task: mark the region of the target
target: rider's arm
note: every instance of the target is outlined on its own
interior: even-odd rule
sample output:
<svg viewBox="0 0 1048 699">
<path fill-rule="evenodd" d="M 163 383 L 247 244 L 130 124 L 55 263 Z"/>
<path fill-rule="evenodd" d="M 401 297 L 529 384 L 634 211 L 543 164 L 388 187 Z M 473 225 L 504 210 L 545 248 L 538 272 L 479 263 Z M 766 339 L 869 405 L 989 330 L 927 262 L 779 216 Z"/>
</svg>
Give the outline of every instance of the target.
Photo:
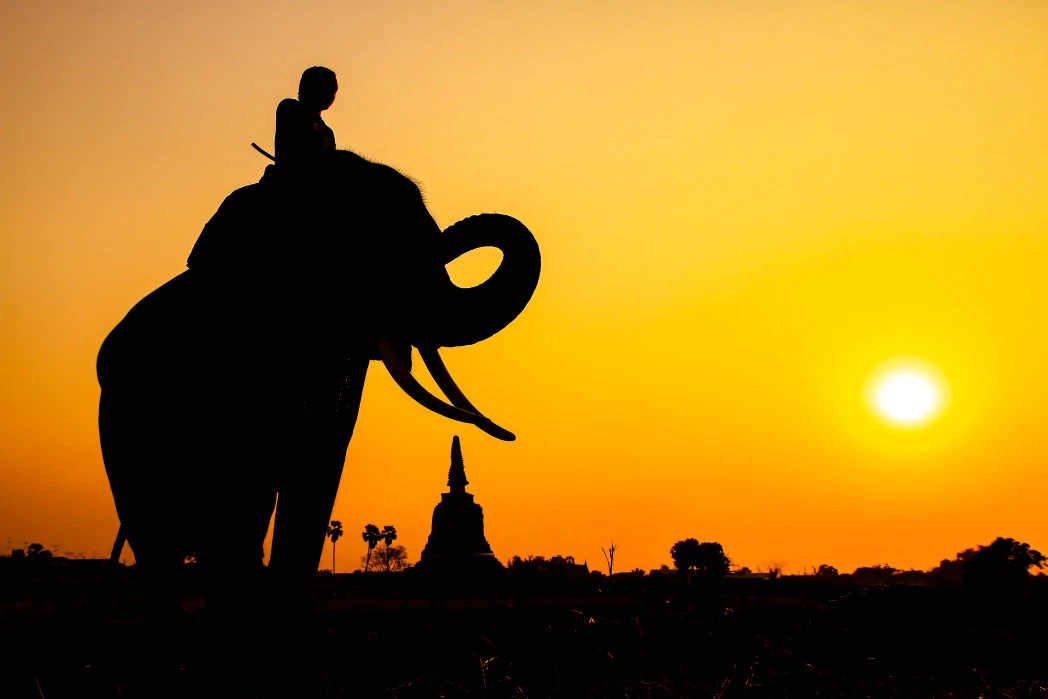
<svg viewBox="0 0 1048 699">
<path fill-rule="evenodd" d="M 311 127 L 304 113 L 301 104 L 296 100 L 288 98 L 282 101 L 278 106 L 276 113 L 276 123 L 274 143 L 275 156 L 278 163 L 301 160 L 310 148 Z"/>
</svg>

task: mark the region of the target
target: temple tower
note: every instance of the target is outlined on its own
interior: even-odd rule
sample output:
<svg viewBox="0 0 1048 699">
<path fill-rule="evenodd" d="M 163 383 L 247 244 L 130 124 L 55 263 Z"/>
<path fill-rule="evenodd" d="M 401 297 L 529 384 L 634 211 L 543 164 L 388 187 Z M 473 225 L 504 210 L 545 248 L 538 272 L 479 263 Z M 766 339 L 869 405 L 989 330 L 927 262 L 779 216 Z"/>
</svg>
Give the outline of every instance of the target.
<svg viewBox="0 0 1048 699">
<path fill-rule="evenodd" d="M 459 437 L 454 436 L 451 448 L 451 461 L 448 477 L 449 492 L 443 493 L 440 501 L 434 509 L 431 533 L 415 570 L 438 575 L 475 575 L 502 572 L 504 568 L 494 555 L 484 535 L 483 514 L 481 506 L 475 503 L 473 495 L 465 491 L 467 482 Z"/>
</svg>

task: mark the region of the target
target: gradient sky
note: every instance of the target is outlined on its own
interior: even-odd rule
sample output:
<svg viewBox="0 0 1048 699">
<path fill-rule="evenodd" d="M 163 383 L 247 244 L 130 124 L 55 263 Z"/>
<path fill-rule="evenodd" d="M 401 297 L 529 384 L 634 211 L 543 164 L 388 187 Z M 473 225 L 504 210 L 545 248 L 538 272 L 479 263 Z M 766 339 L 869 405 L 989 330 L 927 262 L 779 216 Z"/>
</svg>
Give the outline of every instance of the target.
<svg viewBox="0 0 1048 699">
<path fill-rule="evenodd" d="M 334 515 L 347 526 L 338 569 L 356 567 L 363 524 L 393 525 L 416 561 L 445 482 L 452 434 L 461 434 L 470 488 L 485 509 L 488 540 L 498 556 L 570 554 L 595 566 L 612 537 L 620 547 L 617 569 L 657 567 L 681 537 L 720 541 L 735 562 L 753 567 L 781 560 L 789 573 L 826 562 L 845 570 L 876 562 L 921 569 L 1000 534 L 1047 548 L 1046 489 L 1048 359 L 1048 4 L 1040 1 L 765 2 L 383 2 L 5 3 L 0 10 L 0 489 L 0 550 L 29 540 L 87 555 L 107 552 L 118 526 L 97 443 L 95 357 L 102 339 L 139 298 L 179 272 L 202 226 L 230 190 L 259 179 L 265 162 L 248 143 L 271 147 L 275 105 L 294 93 L 301 70 L 317 63 L 337 70 L 341 92 L 326 118 L 342 146 L 401 169 L 421 182 L 431 211 L 442 227 L 482 210 L 508 213 L 527 223 L 543 247 L 543 277 L 531 305 L 510 328 L 480 345 L 443 352 L 450 369 L 475 404 L 519 435 L 510 445 L 428 413 L 401 394 L 380 364 L 372 364 Z M 881 423 L 863 404 L 863 383 L 879 363 L 903 354 L 933 362 L 949 381 L 953 402 L 929 427 L 902 431 Z M 461 282 L 480 281 L 498 258 L 478 251 L 451 269 Z"/>
</svg>

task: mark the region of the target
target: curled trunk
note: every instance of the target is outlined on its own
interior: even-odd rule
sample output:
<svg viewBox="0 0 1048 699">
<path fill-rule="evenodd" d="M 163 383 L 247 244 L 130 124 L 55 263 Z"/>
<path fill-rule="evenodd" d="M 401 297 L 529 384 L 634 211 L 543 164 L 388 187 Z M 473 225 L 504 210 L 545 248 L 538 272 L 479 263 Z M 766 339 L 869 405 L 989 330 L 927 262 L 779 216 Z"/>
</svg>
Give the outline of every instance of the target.
<svg viewBox="0 0 1048 699">
<path fill-rule="evenodd" d="M 415 346 L 450 347 L 470 345 L 486 339 L 503 329 L 521 313 L 529 301 L 537 285 L 541 267 L 539 247 L 533 235 L 521 222 L 512 217 L 499 214 L 482 214 L 464 219 L 445 230 L 440 239 L 439 259 L 445 265 L 469 251 L 483 247 L 496 247 L 503 253 L 502 263 L 491 277 L 476 287 L 462 288 L 452 285 L 444 291 L 438 303 L 430 303 L 432 336 Z"/>
</svg>

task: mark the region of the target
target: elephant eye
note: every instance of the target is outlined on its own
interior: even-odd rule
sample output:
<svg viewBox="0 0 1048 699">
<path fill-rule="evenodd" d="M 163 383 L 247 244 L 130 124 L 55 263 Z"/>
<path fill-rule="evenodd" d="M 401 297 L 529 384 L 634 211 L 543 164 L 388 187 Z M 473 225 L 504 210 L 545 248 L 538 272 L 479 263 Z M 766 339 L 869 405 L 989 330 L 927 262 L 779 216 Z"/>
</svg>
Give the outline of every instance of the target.
<svg viewBox="0 0 1048 699">
<path fill-rule="evenodd" d="M 502 251 L 495 247 L 486 246 L 470 250 L 448 263 L 446 267 L 449 275 L 453 283 L 460 288 L 470 288 L 478 286 L 491 277 L 501 264 L 503 257 Z"/>
</svg>

